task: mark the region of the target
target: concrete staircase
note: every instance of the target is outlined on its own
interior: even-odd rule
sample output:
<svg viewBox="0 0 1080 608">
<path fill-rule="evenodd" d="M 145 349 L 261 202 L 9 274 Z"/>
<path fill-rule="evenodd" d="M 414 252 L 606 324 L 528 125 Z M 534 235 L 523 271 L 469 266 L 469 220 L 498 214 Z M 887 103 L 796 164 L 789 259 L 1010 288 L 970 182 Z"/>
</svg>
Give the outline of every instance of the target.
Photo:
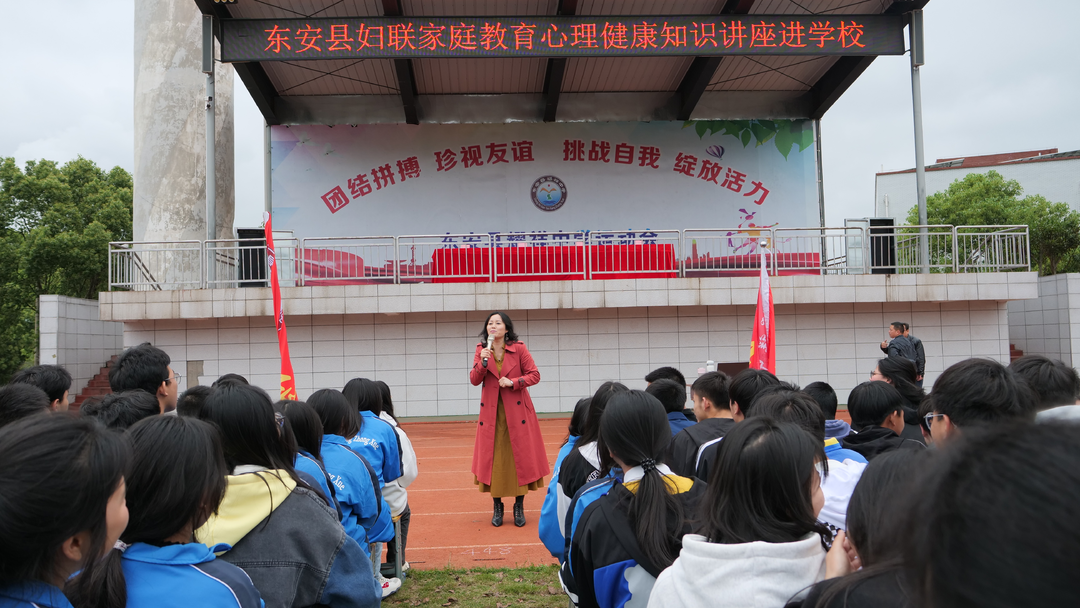
<svg viewBox="0 0 1080 608">
<path fill-rule="evenodd" d="M 114 355 L 88 383 L 86 387 L 78 394 L 72 402 L 69 409 L 72 411 L 78 411 L 82 404 L 89 398 L 103 396 L 112 392 L 108 381 L 108 374 L 110 369 L 118 357 Z"/>
</svg>

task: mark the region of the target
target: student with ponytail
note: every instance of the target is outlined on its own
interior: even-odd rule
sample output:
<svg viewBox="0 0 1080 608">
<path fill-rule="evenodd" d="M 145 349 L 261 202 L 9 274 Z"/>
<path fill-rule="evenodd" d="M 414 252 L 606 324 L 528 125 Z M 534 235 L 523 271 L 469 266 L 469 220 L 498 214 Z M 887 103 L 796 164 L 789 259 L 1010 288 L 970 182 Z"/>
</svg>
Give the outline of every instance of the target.
<svg viewBox="0 0 1080 608">
<path fill-rule="evenodd" d="M 127 524 L 128 514 L 125 502 L 125 479 L 130 459 L 130 450 L 127 439 L 89 419 L 58 415 L 35 415 L 4 426 L 0 432 L 0 602 L 2 608 L 79 608 L 95 606 L 104 575 L 102 557 L 113 548 Z M 80 575 L 69 581 L 73 573 L 81 571 Z"/>
<path fill-rule="evenodd" d="M 616 465 L 623 470 L 623 480 L 585 509 L 575 527 L 570 547 L 569 566 L 577 587 L 579 608 L 621 608 L 626 605 L 643 605 L 647 602 L 656 578 L 679 554 L 682 536 L 691 531 L 686 515 L 695 511 L 706 489 L 703 482 L 675 475 L 662 461 L 671 435 L 664 406 L 653 396 L 643 391 L 635 390 L 612 395 L 600 420 L 598 443 L 602 471 Z"/>
<path fill-rule="evenodd" d="M 172 416 L 155 416 L 136 423 L 128 431 L 133 453 L 131 471 L 127 479 L 127 501 L 130 518 L 117 549 L 106 558 L 104 567 L 107 573 L 95 605 L 105 608 L 183 608 L 194 606 L 261 608 L 263 603 L 252 581 L 243 570 L 222 560 L 215 560 L 214 550 L 228 550 L 227 544 L 211 548 L 194 540 L 194 531 L 216 511 L 225 491 L 227 470 L 218 434 L 211 424 L 195 419 Z"/>
<path fill-rule="evenodd" d="M 220 384 L 206 399 L 199 416 L 216 425 L 220 432 L 226 464 L 231 473 L 227 476 L 227 490 L 217 512 L 196 531 L 196 539 L 210 547 L 223 543 L 233 546 L 220 557 L 246 571 L 259 591 L 268 608 L 306 607 L 317 604 L 335 607 L 372 607 L 380 604 L 374 585 L 357 584 L 361 581 L 374 581 L 369 561 L 361 547 L 343 529 L 335 512 L 317 492 L 301 479 L 293 465 L 293 455 L 285 438 L 286 420 L 276 417 L 269 396 L 257 387 L 231 382 Z"/>
<path fill-rule="evenodd" d="M 287 434 L 287 439 L 291 439 L 293 450 L 295 452 L 294 465 L 298 472 L 309 476 L 328 500 L 328 504 L 337 511 L 340 519 L 342 514 L 334 488 L 321 457 L 321 448 L 323 433 L 322 423 L 317 413 L 304 401 L 280 400 L 274 404 L 275 413 L 284 417 L 287 426 L 291 432 Z"/>
</svg>

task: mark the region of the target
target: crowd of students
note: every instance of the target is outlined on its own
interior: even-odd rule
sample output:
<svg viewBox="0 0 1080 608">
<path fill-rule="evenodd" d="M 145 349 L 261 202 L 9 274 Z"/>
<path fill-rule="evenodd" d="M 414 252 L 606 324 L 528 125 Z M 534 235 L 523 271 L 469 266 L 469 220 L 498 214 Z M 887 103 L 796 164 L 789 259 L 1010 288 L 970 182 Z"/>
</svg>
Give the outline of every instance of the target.
<svg viewBox="0 0 1080 608">
<path fill-rule="evenodd" d="M 1007 367 L 989 359 L 968 359 L 947 368 L 927 394 L 918 385 L 916 364 L 904 356 L 879 360 L 868 380 L 851 390 L 847 405 L 851 425 L 836 419 L 837 397 L 830 385 L 818 381 L 802 389 L 763 370 L 746 369 L 731 377 L 721 372 L 703 373 L 691 386 L 692 411 L 686 409 L 685 379 L 676 368 L 662 368 L 649 374 L 644 392 L 608 381 L 576 406 L 540 518 L 540 539 L 561 564 L 559 579 L 574 605 L 589 608 L 743 606 L 751 607 L 1073 606 L 1080 597 L 1080 523 L 1074 516 L 1080 488 L 1080 375 L 1062 362 L 1039 356 L 1024 356 Z"/>
<path fill-rule="evenodd" d="M 112 394 L 83 403 L 77 415 L 67 413 L 71 376 L 59 366 L 38 366 L 18 373 L 0 393 L 0 607 L 107 608 L 222 606 L 284 608 L 314 606 L 357 608 L 376 606 L 402 586 L 398 576 L 409 570 L 405 556 L 410 516 L 406 487 L 417 477 L 417 459 L 405 432 L 398 426 L 388 385 L 366 379 L 352 379 L 342 390 L 320 389 L 305 401 L 272 401 L 266 392 L 233 373 L 221 377 L 211 386 L 192 386 L 180 396 L 168 355 L 147 343 L 122 352 L 109 371 Z"/>
<path fill-rule="evenodd" d="M 673 606 L 848 607 L 1075 605 L 1080 593 L 1080 525 L 1074 515 L 1080 496 L 1080 378 L 1075 369 L 1046 357 L 1026 356 L 1006 367 L 988 359 L 967 359 L 944 370 L 928 394 L 916 384 L 917 367 L 905 357 L 883 358 L 847 399 L 851 425 L 837 419 L 837 393 L 820 381 L 802 389 L 765 371 L 707 372 L 692 382 L 688 409 L 685 378 L 676 369 L 663 367 L 647 375 L 645 391 L 608 381 L 576 405 L 540 517 L 539 537 L 561 563 L 558 578 L 574 605 L 585 607 Z M 0 393 L 0 606 L 106 608 L 208 605 L 249 607 L 374 606 L 401 586 L 400 578 L 386 577 L 404 557 L 410 516 L 407 488 L 417 474 L 415 452 L 394 416 L 389 386 L 364 378 L 352 379 L 342 390 L 320 389 L 303 401 L 278 401 L 233 373 L 177 395 L 178 377 L 164 352 L 146 343 L 123 352 L 110 371 L 111 394 L 84 404 L 77 415 L 66 414 L 72 377 L 59 366 L 41 366 L 21 371 Z"/>
</svg>

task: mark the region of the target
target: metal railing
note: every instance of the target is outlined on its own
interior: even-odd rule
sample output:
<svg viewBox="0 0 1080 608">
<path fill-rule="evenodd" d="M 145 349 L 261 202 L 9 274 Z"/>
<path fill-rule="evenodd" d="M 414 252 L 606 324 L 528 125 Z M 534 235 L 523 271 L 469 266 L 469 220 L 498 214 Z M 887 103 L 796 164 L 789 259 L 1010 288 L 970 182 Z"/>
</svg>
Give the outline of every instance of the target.
<svg viewBox="0 0 1080 608">
<path fill-rule="evenodd" d="M 759 272 L 761 247 L 768 249 L 769 274 L 882 274 L 932 272 L 992 272 L 1030 269 L 1029 235 L 1027 226 L 922 226 L 876 227 L 849 227 L 692 229 L 678 230 L 489 233 L 396 236 L 276 238 L 279 278 L 283 286 L 439 282 L 487 282 L 533 280 L 579 280 L 620 278 L 748 276 Z M 205 241 L 153 242 L 114 242 L 109 245 L 109 290 L 160 290 L 268 286 L 264 240 L 258 239 L 221 239 Z"/>
</svg>

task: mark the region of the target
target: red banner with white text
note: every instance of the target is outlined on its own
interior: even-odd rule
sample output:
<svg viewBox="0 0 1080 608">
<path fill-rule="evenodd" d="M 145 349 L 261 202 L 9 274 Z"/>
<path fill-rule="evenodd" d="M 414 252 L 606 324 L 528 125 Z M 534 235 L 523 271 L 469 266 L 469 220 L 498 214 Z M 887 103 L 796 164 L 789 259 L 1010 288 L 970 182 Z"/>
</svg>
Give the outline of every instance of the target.
<svg viewBox="0 0 1080 608">
<path fill-rule="evenodd" d="M 274 308 L 274 314 L 278 338 L 281 363 L 280 376 L 280 400 L 298 400 L 293 370 L 290 357 L 286 325 L 284 318 L 276 260 L 271 219 L 270 214 L 264 213 L 268 271 L 270 276 Z"/>
</svg>

